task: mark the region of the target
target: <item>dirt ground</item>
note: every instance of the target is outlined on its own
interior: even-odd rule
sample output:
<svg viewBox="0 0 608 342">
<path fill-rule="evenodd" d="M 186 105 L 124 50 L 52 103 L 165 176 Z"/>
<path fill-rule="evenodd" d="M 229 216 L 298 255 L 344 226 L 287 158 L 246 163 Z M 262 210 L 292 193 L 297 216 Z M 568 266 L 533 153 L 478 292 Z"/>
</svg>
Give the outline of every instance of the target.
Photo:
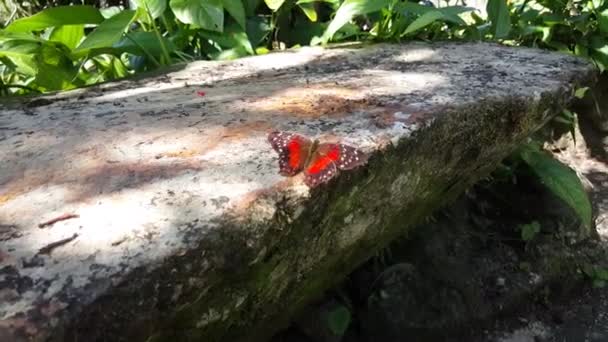
<svg viewBox="0 0 608 342">
<path fill-rule="evenodd" d="M 550 306 L 538 307 L 528 312 L 523 312 L 516 316 L 496 321 L 495 326 L 469 341 L 527 342 L 608 342 L 608 289 L 585 286 L 568 297 L 552 303 Z M 591 121 L 584 118 L 579 122 L 579 128 L 576 132 L 576 144 L 567 136 L 557 143 L 554 152 L 555 157 L 576 170 L 590 195 L 596 216 L 595 223 L 599 238 L 598 247 L 608 250 L 608 133 L 600 133 Z"/>
</svg>

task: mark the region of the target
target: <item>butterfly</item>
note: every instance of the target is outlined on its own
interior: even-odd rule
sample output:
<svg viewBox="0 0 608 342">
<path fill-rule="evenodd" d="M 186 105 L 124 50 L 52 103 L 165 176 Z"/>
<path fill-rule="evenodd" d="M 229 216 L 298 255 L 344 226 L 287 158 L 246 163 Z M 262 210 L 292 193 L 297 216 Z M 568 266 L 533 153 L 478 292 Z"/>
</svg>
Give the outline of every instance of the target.
<svg viewBox="0 0 608 342">
<path fill-rule="evenodd" d="M 280 174 L 286 176 L 294 176 L 303 170 L 305 176 L 304 180 L 307 185 L 312 188 L 329 181 L 339 173 L 339 170 L 350 170 L 367 163 L 367 156 L 362 152 L 354 147 L 348 145 L 337 143 L 323 143 L 295 133 L 279 131 L 275 131 L 268 134 L 268 141 L 276 152 L 279 154 L 279 164 Z"/>
</svg>

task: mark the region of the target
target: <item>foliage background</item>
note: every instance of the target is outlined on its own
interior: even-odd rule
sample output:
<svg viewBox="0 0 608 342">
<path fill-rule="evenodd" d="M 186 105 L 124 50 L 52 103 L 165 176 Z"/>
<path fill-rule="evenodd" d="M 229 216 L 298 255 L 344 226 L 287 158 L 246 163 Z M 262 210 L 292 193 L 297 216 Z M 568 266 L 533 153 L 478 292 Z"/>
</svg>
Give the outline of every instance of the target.
<svg viewBox="0 0 608 342">
<path fill-rule="evenodd" d="M 119 78 L 171 64 L 201 59 L 230 59 L 298 46 L 348 41 L 386 41 L 459 39 L 464 40 L 496 40 L 506 44 L 533 46 L 572 53 L 592 59 L 602 72 L 608 67 L 608 2 L 604 0 L 569 1 L 515 0 L 488 0 L 485 11 L 464 5 L 464 1 L 440 2 L 435 6 L 431 1 L 375 0 L 80 0 L 78 5 L 64 6 L 66 0 L 19 2 L 4 0 L 3 5 L 4 26 L 0 33 L 0 91 L 2 95 L 19 95 L 36 92 L 64 90 Z"/>
</svg>

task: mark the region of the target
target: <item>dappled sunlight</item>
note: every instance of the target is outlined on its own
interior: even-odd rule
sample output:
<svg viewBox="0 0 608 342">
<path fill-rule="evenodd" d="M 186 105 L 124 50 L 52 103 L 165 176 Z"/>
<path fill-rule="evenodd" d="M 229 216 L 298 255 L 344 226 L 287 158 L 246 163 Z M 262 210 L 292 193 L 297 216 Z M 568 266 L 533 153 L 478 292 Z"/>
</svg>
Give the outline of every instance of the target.
<svg viewBox="0 0 608 342">
<path fill-rule="evenodd" d="M 432 48 L 428 47 L 420 46 L 421 47 L 411 49 L 406 52 L 402 52 L 396 55 L 392 58 L 394 62 L 416 63 L 425 62 L 429 62 L 436 53 Z"/>
<path fill-rule="evenodd" d="M 17 156 L 11 149 L 2 149 L 3 159 L 20 161 L 9 167 L 3 166 L 5 175 L 0 193 L 0 206 L 12 215 L 2 215 L 2 222 L 17 222 L 28 227 L 66 212 L 77 212 L 80 217 L 44 230 L 37 230 L 20 241 L 22 250 L 34 253 L 42 243 L 62 238 L 70 232 L 55 228 L 78 226 L 79 237 L 72 249 L 60 249 L 66 252 L 79 253 L 120 240 L 121 235 L 137 235 L 150 221 L 159 225 L 158 235 L 172 226 L 166 221 L 176 207 L 187 208 L 196 203 L 197 217 L 207 220 L 222 213 L 231 205 L 244 198 L 249 202 L 259 190 L 271 187 L 285 178 L 278 175 L 275 153 L 266 142 L 266 134 L 273 129 L 285 129 L 279 117 L 306 118 L 291 128 L 305 134 L 314 132 L 310 127 L 326 123 L 335 127 L 327 134 L 332 141 L 342 140 L 370 151 L 382 141 L 394 141 L 409 134 L 418 125 L 408 121 L 412 116 L 404 104 L 383 102 L 382 98 L 418 93 L 433 93 L 433 89 L 450 84 L 451 80 L 446 75 L 418 70 L 417 66 L 391 71 L 372 65 L 358 70 L 347 58 L 350 52 L 314 48 L 307 54 L 290 52 L 243 59 L 236 63 L 194 63 L 169 74 L 173 81 L 137 81 L 141 86 L 132 89 L 127 82 L 75 101 L 87 101 L 92 111 L 81 113 L 82 107 L 61 101 L 43 108 L 58 117 L 44 117 L 47 128 L 27 137 Z M 414 47 L 406 53 L 387 56 L 389 60 L 402 63 L 421 63 L 436 52 L 425 47 Z M 14 112 L 15 124 L 23 127 L 30 126 L 30 120 Z M 170 200 L 174 196 L 190 199 L 188 203 Z M 343 132 L 340 122 L 349 124 Z M 384 134 L 380 139 L 376 132 L 382 130 Z M 199 88 L 206 93 L 197 97 Z"/>
<path fill-rule="evenodd" d="M 200 61 L 187 64 L 183 69 L 170 73 L 171 77 L 177 80 L 183 80 L 183 82 L 154 83 L 144 83 L 138 88 L 126 88 L 118 92 L 102 94 L 90 99 L 94 103 L 119 100 L 136 96 L 144 96 L 159 92 L 183 89 L 182 95 L 190 95 L 196 91 L 196 87 L 204 87 L 216 83 L 253 77 L 267 71 L 275 71 L 279 69 L 295 68 L 316 61 L 322 54 L 324 50 L 320 48 L 307 48 L 308 54 L 303 54 L 292 51 L 261 56 L 253 56 L 240 59 L 238 64 L 231 62 L 216 62 Z M 205 92 L 208 97 L 218 101 L 227 101 L 232 99 L 235 94 L 214 92 L 212 88 L 208 88 Z M 187 99 L 181 103 L 188 103 Z"/>
<path fill-rule="evenodd" d="M 309 64 L 316 61 L 324 55 L 328 51 L 318 47 L 304 47 L 300 49 L 279 53 L 274 53 L 257 57 L 250 57 L 244 58 L 238 61 L 244 63 L 252 69 L 259 71 L 274 70 L 280 68 L 291 68 Z M 306 53 L 299 53 L 299 51 L 304 52 Z"/>
<path fill-rule="evenodd" d="M 363 74 L 370 77 L 374 82 L 370 85 L 370 91 L 365 95 L 395 95 L 403 91 L 403 88 L 406 87 L 408 92 L 413 92 L 434 89 L 449 82 L 449 77 L 437 73 L 409 71 L 405 72 L 398 72 L 387 70 L 373 70 L 369 69 L 363 71 Z"/>
<path fill-rule="evenodd" d="M 22 276 L 41 277 L 58 277 L 56 284 L 61 284 L 69 276 L 75 284 L 87 285 L 92 273 L 87 265 L 104 265 L 95 270 L 95 277 L 104 277 L 162 259 L 205 239 L 205 235 L 216 227 L 218 219 L 232 210 L 242 215 L 248 206 L 273 187 L 289 187 L 300 196 L 308 196 L 308 189 L 298 177 L 291 179 L 278 175 L 277 155 L 266 141 L 267 132 L 276 129 L 292 129 L 306 134 L 315 132 L 310 128 L 325 122 L 335 126 L 331 133 L 370 152 L 378 142 L 377 130 L 385 129 L 386 139 L 395 139 L 409 134 L 416 125 L 403 121 L 396 131 L 392 129 L 393 121 L 402 119 L 404 108 L 391 106 L 377 99 L 415 92 L 429 92 L 450 80 L 438 74 L 408 70 L 392 72 L 374 68 L 322 72 L 325 61 L 319 58 L 323 49 L 307 55 L 289 53 L 245 59 L 242 64 L 222 63 L 218 64 L 196 63 L 170 75 L 178 81 L 121 89 L 122 84 L 84 99 L 91 110 L 81 113 L 83 107 L 57 102 L 43 109 L 57 113 L 58 119 L 46 118 L 48 128 L 26 138 L 18 156 L 10 149 L 1 149 L 6 160 L 19 160 L 21 164 L 3 168 L 7 175 L 0 191 L 0 223 L 13 224 L 25 235 L 4 243 L 3 248 L 12 250 L 10 264 L 37 259 L 40 250 L 55 242 L 77 236 L 52 251 L 52 256 L 42 255 L 44 266 L 22 269 Z M 36 225 L 67 213 L 75 213 L 79 217 L 55 223 L 52 227 L 40 229 Z M 340 68 L 353 68 L 348 64 L 341 65 L 342 54 L 330 50 L 330 56 Z M 280 117 L 299 117 L 302 125 L 285 126 Z M 27 127 L 30 120 L 15 112 L 12 116 L 18 126 Z M 261 218 L 270 219 L 275 206 L 266 203 Z M 373 120 L 384 114 L 388 127 Z M 53 296 L 61 288 L 53 288 L 45 296 Z M 301 66 L 320 69 L 307 72 Z M 348 123 L 343 132 L 339 122 Z M 360 77 L 367 79 L 366 83 L 357 83 Z M 204 96 L 196 95 L 197 90 L 204 90 Z"/>
</svg>

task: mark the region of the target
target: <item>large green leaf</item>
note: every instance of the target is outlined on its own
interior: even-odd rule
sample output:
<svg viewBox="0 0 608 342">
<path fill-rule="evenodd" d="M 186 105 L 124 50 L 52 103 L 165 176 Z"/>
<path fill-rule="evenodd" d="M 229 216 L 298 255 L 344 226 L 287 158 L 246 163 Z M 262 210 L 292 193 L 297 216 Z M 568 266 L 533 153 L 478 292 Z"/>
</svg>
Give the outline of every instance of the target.
<svg viewBox="0 0 608 342">
<path fill-rule="evenodd" d="M 581 221 L 587 229 L 591 229 L 592 211 L 591 204 L 580 180 L 577 175 L 572 169 L 553 158 L 550 155 L 531 146 L 526 146 L 521 150 L 520 155 L 523 160 L 528 164 L 544 185 L 548 187 L 553 193 L 573 209 L 579 217 Z"/>
<path fill-rule="evenodd" d="M 246 17 L 250 17 L 255 15 L 256 14 L 256 10 L 259 5 L 262 1 L 263 0 L 242 0 L 242 3 L 245 9 L 246 15 Z"/>
<path fill-rule="evenodd" d="M 126 10 L 104 21 L 92 32 L 85 38 L 77 48 L 75 52 L 82 53 L 88 50 L 97 48 L 110 47 L 119 40 L 132 21 L 135 17 L 137 11 L 130 10 Z"/>
<path fill-rule="evenodd" d="M 443 16 L 441 12 L 435 10 L 427 12 L 419 17 L 410 24 L 406 29 L 403 34 L 407 34 L 412 33 L 425 27 L 431 24 L 436 21 L 440 20 Z"/>
<path fill-rule="evenodd" d="M 226 50 L 236 48 L 240 48 L 239 51 L 244 51 L 250 54 L 254 54 L 253 46 L 251 44 L 245 31 L 238 26 L 233 24 L 226 27 L 224 33 L 218 33 L 210 31 L 200 31 L 199 34 L 204 37 L 215 42 L 222 48 Z"/>
<path fill-rule="evenodd" d="M 406 15 L 410 13 L 418 15 L 422 15 L 430 11 L 437 9 L 434 7 L 421 5 L 417 3 L 411 2 L 398 2 L 395 6 L 395 10 L 402 13 Z"/>
<path fill-rule="evenodd" d="M 222 4 L 222 0 L 170 0 L 170 6 L 177 18 L 182 22 L 188 24 L 193 24 L 204 29 L 219 32 L 223 32 L 224 18 L 224 12 Z"/>
<path fill-rule="evenodd" d="M 167 5 L 167 0 L 129 0 L 130 4 L 131 4 L 130 8 L 140 8 L 145 11 L 149 11 L 150 15 L 155 19 L 159 17 L 163 14 L 166 9 Z"/>
<path fill-rule="evenodd" d="M 608 40 L 603 37 L 599 35 L 591 36 L 591 42 L 590 46 L 591 50 L 591 55 L 594 61 L 598 66 L 601 72 L 608 69 Z"/>
<path fill-rule="evenodd" d="M 75 75 L 75 70 L 70 70 L 70 68 L 44 63 L 38 63 L 38 71 L 34 80 L 34 84 L 36 84 L 40 90 L 46 91 L 59 90 L 66 90 L 77 87 L 71 82 Z"/>
<path fill-rule="evenodd" d="M 49 37 L 49 41 L 54 41 L 62 43 L 66 46 L 72 50 L 78 45 L 84 36 L 84 25 L 68 25 L 60 26 L 53 28 Z"/>
<path fill-rule="evenodd" d="M 541 40 L 547 44 L 550 40 L 552 32 L 551 27 L 547 26 L 527 25 L 522 29 L 522 33 L 524 36 L 531 35 L 541 34 L 542 36 Z"/>
<path fill-rule="evenodd" d="M 135 55 L 144 56 L 151 55 L 156 58 L 159 58 L 163 52 L 161 45 L 155 33 L 139 31 L 140 32 L 133 32 L 129 33 L 113 46 L 119 52 L 128 52 Z M 163 41 L 168 50 L 172 51 L 176 49 L 175 45 L 169 40 L 163 37 Z"/>
<path fill-rule="evenodd" d="M 322 42 L 325 43 L 331 39 L 336 32 L 356 16 L 376 12 L 388 6 L 393 1 L 389 0 L 376 0 L 372 1 L 366 0 L 345 0 L 337 11 L 335 16 L 324 33 L 322 38 Z"/>
<path fill-rule="evenodd" d="M 486 7 L 489 19 L 491 23 L 492 32 L 495 38 L 506 38 L 510 31 L 511 27 L 509 11 L 508 6 L 506 0 L 489 0 Z"/>
<path fill-rule="evenodd" d="M 598 22 L 600 31 L 606 35 L 608 35 L 608 9 L 607 9 L 598 14 Z"/>
<path fill-rule="evenodd" d="M 73 88 L 74 86 L 71 82 L 75 74 L 75 69 L 67 56 L 68 52 L 62 44 L 57 44 L 53 42 L 45 41 L 28 34 L 20 33 L 4 32 L 0 31 L 0 58 L 7 58 L 12 62 L 11 69 L 15 72 L 30 78 L 28 85 L 42 91 L 49 90 L 60 90 Z"/>
<path fill-rule="evenodd" d="M 326 322 L 331 332 L 336 336 L 343 336 L 351 322 L 351 314 L 348 308 L 343 305 L 339 305 L 329 312 L 326 318 Z"/>
<path fill-rule="evenodd" d="M 79 5 L 73 6 L 64 6 L 48 8 L 32 16 L 16 20 L 5 29 L 10 32 L 28 32 L 41 30 L 46 28 L 67 25 L 90 24 L 96 24 L 101 23 L 104 19 L 97 8 L 91 6 Z"/>
<path fill-rule="evenodd" d="M 235 20 L 241 27 L 242 29 L 246 29 L 245 16 L 245 10 L 243 4 L 241 0 L 222 0 L 223 6 L 226 10 Z"/>
<path fill-rule="evenodd" d="M 35 57 L 39 53 L 43 43 L 37 41 L 33 39 L 30 40 L 26 39 L 0 39 L 0 57 L 5 57 L 10 59 L 14 63 L 15 71 L 30 76 L 35 76 L 38 71 L 38 67 L 36 62 Z"/>
<path fill-rule="evenodd" d="M 247 29 L 246 28 L 247 35 L 252 44 L 255 46 L 259 46 L 270 33 L 272 31 L 272 27 L 267 19 L 260 16 L 255 16 L 247 19 L 246 25 Z"/>
<path fill-rule="evenodd" d="M 313 3 L 299 3 L 298 5 L 300 8 L 308 18 L 310 21 L 315 22 L 317 21 L 317 13 Z"/>
<path fill-rule="evenodd" d="M 436 21 L 443 21 L 452 22 L 459 25 L 466 25 L 466 23 L 457 15 L 461 13 L 468 12 L 475 10 L 472 8 L 460 6 L 452 6 L 436 9 L 431 9 L 427 11 L 411 23 L 404 32 L 403 35 L 407 34 L 412 33 L 425 27 L 431 24 Z"/>
</svg>

